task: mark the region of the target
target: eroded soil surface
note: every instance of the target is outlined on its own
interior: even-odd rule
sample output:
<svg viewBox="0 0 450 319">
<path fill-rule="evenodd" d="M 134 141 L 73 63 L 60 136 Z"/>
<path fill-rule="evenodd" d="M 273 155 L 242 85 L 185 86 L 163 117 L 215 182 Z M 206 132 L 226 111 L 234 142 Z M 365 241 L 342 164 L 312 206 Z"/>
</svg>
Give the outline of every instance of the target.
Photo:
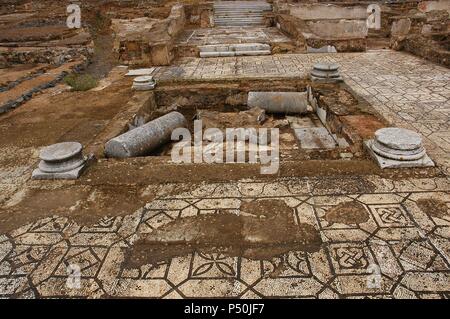
<svg viewBox="0 0 450 319">
<path fill-rule="evenodd" d="M 183 256 L 200 249 L 204 251 L 221 251 L 224 255 L 235 256 L 240 256 L 256 260 L 268 260 L 294 250 L 313 252 L 318 250 L 322 243 L 319 233 L 314 227 L 308 224 L 301 224 L 297 225 L 294 221 L 293 209 L 280 200 L 262 200 L 244 203 L 240 207 L 240 215 L 219 212 L 212 215 L 201 215 L 179 219 L 159 228 L 153 232 L 144 236 L 136 242 L 128 253 L 125 263 L 129 267 L 138 267 L 145 264 L 156 264 L 162 261 L 166 261 L 178 256 Z"/>
<path fill-rule="evenodd" d="M 436 199 L 421 199 L 417 201 L 417 204 L 421 210 L 425 212 L 429 216 L 441 218 L 445 216 L 450 216 L 450 211 L 448 206 L 446 202 Z"/>
<path fill-rule="evenodd" d="M 347 202 L 339 204 L 328 210 L 324 218 L 331 224 L 335 223 L 352 224 L 360 224 L 369 221 L 369 214 L 364 206 L 360 203 L 353 201 L 355 202 Z"/>
</svg>

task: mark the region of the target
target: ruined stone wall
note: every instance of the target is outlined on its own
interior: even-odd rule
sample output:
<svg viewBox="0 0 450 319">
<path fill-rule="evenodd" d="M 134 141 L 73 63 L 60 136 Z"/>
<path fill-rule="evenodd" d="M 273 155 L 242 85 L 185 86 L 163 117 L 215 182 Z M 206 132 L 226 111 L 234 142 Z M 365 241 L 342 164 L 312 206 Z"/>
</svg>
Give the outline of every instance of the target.
<svg viewBox="0 0 450 319">
<path fill-rule="evenodd" d="M 213 26 L 213 18 L 214 12 L 213 5 L 213 1 L 201 1 L 203 2 L 192 3 L 188 3 L 183 6 L 185 6 L 186 20 L 187 24 L 191 27 L 199 27 L 204 28 Z"/>
<path fill-rule="evenodd" d="M 334 45 L 338 51 L 363 51 L 366 47 L 366 39 L 368 32 L 366 21 L 368 15 L 366 6 L 343 6 L 331 4 L 311 3 L 289 3 L 277 1 L 274 6 L 277 17 L 278 26 L 281 30 L 294 38 L 298 44 L 303 44 L 310 47 L 317 48 L 327 45 Z"/>
<path fill-rule="evenodd" d="M 165 19 L 155 19 L 146 17 L 131 19 L 112 19 L 112 29 L 114 33 L 114 50 L 117 55 L 119 62 L 134 65 L 166 65 L 170 64 L 174 57 L 173 50 L 173 43 L 174 39 L 182 30 L 186 22 L 186 18 L 184 6 L 180 5 L 176 5 L 172 7 L 169 17 Z"/>
<path fill-rule="evenodd" d="M 403 15 L 395 16 L 391 18 L 391 48 L 398 50 L 404 50 L 414 54 L 450 67 L 450 0 L 442 0 L 440 1 L 424 1 L 420 2 L 415 10 L 411 10 Z"/>
</svg>

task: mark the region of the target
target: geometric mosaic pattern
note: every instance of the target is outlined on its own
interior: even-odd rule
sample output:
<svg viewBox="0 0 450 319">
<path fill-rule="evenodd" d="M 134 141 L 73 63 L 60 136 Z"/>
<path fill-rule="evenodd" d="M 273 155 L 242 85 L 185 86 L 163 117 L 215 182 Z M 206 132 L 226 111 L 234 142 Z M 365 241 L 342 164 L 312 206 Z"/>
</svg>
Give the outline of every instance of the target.
<svg viewBox="0 0 450 319">
<path fill-rule="evenodd" d="M 332 181 L 329 188 L 314 189 L 313 185 L 319 180 L 291 178 L 269 183 L 244 182 L 240 183 L 209 184 L 175 196 L 156 199 L 131 215 L 112 218 L 105 217 L 92 227 L 81 227 L 68 219 L 54 216 L 22 227 L 0 237 L 0 294 L 5 297 L 44 297 L 67 296 L 94 297 L 118 296 L 123 297 L 224 297 L 261 298 L 265 297 L 350 298 L 358 297 L 389 298 L 448 298 L 450 293 L 450 212 L 440 218 L 427 215 L 416 203 L 420 199 L 435 198 L 445 202 L 450 209 L 450 181 L 444 178 L 429 180 L 424 179 L 396 181 L 373 176 L 353 184 L 358 185 L 373 185 L 371 192 L 351 188 L 351 194 L 342 189 L 337 193 Z M 293 251 L 271 260 L 252 260 L 241 257 L 230 257 L 219 253 L 198 251 L 153 265 L 147 264 L 135 269 L 123 267 L 125 253 L 142 234 L 150 233 L 175 219 L 204 214 L 213 214 L 219 211 L 237 215 L 242 202 L 263 199 L 280 199 L 292 208 L 292 217 L 296 223 L 306 223 L 312 225 L 319 231 L 324 243 L 319 251 L 312 253 Z M 328 223 L 323 215 L 332 207 L 348 201 L 356 201 L 362 204 L 369 214 L 369 219 L 361 224 Z M 81 276 L 80 289 L 67 287 L 68 265 L 78 265 Z M 380 285 L 371 288 L 368 283 L 379 269 Z"/>
</svg>

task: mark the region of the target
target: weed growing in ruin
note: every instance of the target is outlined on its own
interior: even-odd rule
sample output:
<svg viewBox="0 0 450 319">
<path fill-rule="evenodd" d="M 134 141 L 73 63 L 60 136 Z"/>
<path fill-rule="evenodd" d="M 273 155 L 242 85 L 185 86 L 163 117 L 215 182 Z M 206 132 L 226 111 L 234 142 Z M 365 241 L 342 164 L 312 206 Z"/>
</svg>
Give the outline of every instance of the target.
<svg viewBox="0 0 450 319">
<path fill-rule="evenodd" d="M 73 73 L 68 75 L 64 78 L 64 82 L 68 85 L 71 86 L 73 91 L 86 91 L 91 89 L 97 86 L 98 82 L 92 75 L 88 74 L 79 74 Z"/>
</svg>

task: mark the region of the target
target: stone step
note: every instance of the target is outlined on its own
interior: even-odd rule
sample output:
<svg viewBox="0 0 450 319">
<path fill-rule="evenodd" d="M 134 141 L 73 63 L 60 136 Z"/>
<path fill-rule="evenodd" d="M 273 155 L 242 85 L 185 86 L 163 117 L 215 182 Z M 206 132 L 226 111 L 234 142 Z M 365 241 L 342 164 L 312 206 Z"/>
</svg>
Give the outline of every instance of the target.
<svg viewBox="0 0 450 319">
<path fill-rule="evenodd" d="M 216 27 L 217 26 L 224 25 L 234 25 L 238 26 L 243 25 L 262 25 L 264 24 L 263 21 L 218 21 L 220 22 L 215 22 Z"/>
<path fill-rule="evenodd" d="M 220 27 L 235 27 L 250 26 L 254 26 L 254 27 L 258 26 L 262 26 L 264 25 L 263 23 L 255 22 L 248 23 L 242 22 L 231 22 L 229 23 L 223 22 L 221 23 L 216 23 L 215 26 Z"/>
<path fill-rule="evenodd" d="M 246 43 L 244 44 L 239 44 L 217 45 L 207 45 L 199 47 L 200 53 L 200 57 L 217 57 L 251 55 L 271 55 L 271 50 L 270 45 L 261 43 Z"/>
<path fill-rule="evenodd" d="M 245 43 L 241 44 L 219 44 L 199 46 L 200 53 L 201 52 L 211 52 L 232 51 L 241 51 L 262 50 L 269 50 L 270 52 L 270 46 L 269 44 L 257 43 Z"/>
<path fill-rule="evenodd" d="M 271 10 L 273 8 L 269 5 L 260 5 L 256 6 L 248 5 L 235 5 L 219 6 L 215 5 L 214 7 L 215 11 L 217 9 L 228 10 L 247 9 L 267 10 Z"/>
<path fill-rule="evenodd" d="M 215 18 L 215 21 L 228 21 L 232 20 L 241 21 L 248 20 L 246 21 L 259 20 L 257 21 L 263 20 L 263 17 L 224 17 L 226 18 L 220 17 L 222 18 Z"/>
<path fill-rule="evenodd" d="M 260 19 L 264 17 L 264 16 L 260 14 L 256 15 L 246 14 L 241 14 L 239 15 L 220 15 L 214 16 L 214 19 L 239 19 L 254 18 L 258 18 Z"/>
<path fill-rule="evenodd" d="M 244 12 L 242 11 L 249 12 L 260 12 L 271 11 L 271 9 L 269 8 L 216 8 L 215 7 L 214 12 Z"/>
<path fill-rule="evenodd" d="M 226 17 L 231 16 L 235 17 L 246 16 L 260 16 L 260 17 L 264 16 L 263 14 L 259 13 L 252 13 L 244 12 L 240 12 L 238 13 L 221 13 L 217 14 L 217 13 L 213 16 L 218 17 Z"/>
<path fill-rule="evenodd" d="M 253 56 L 268 55 L 272 54 L 270 50 L 259 50 L 257 51 L 235 51 L 215 52 L 200 52 L 200 57 L 204 58 L 213 57 L 222 57 L 243 56 Z"/>
<path fill-rule="evenodd" d="M 261 22 L 265 20 L 262 18 L 227 18 L 219 18 L 221 19 L 216 19 L 213 21 L 218 22 L 231 22 L 235 21 L 240 22 L 251 22 L 256 21 Z"/>
</svg>

